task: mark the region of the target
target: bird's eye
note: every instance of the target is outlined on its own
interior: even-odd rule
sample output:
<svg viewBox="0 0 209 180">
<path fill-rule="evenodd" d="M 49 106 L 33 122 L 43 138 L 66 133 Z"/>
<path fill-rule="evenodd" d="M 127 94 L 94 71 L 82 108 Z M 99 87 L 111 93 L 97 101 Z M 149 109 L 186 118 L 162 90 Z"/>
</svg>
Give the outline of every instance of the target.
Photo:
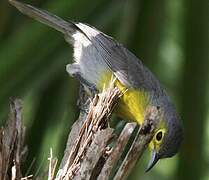
<svg viewBox="0 0 209 180">
<path fill-rule="evenodd" d="M 161 141 L 163 136 L 163 135 L 162 131 L 159 131 L 156 135 L 156 139 L 157 141 Z"/>
</svg>

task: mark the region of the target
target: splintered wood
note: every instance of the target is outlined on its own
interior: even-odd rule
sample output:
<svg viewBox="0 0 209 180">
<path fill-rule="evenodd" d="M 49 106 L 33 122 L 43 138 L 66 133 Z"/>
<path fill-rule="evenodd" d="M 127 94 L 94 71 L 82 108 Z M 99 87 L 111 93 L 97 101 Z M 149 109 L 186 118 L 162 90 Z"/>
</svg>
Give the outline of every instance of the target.
<svg viewBox="0 0 209 180">
<path fill-rule="evenodd" d="M 94 168 L 101 157 L 105 156 L 106 148 L 113 136 L 113 129 L 108 127 L 108 120 L 114 108 L 113 108 L 116 104 L 122 93 L 117 87 L 114 87 L 114 82 L 112 82 L 109 87 L 110 88 L 105 89 L 102 93 L 96 95 L 91 102 L 89 106 L 89 110 L 87 115 L 79 132 L 76 142 L 72 148 L 68 158 L 63 168 L 59 170 L 57 178 L 60 179 L 89 179 L 93 172 Z"/>
</svg>

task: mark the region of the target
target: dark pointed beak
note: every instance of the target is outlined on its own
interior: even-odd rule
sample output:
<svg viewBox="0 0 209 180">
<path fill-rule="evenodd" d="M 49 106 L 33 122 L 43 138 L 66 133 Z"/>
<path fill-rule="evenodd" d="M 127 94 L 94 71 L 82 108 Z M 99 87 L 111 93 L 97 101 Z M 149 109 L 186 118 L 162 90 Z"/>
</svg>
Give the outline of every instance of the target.
<svg viewBox="0 0 209 180">
<path fill-rule="evenodd" d="M 146 172 L 147 172 L 151 169 L 152 169 L 153 166 L 158 162 L 159 158 L 156 151 L 154 149 L 152 152 L 152 155 L 147 168 L 145 171 Z"/>
</svg>

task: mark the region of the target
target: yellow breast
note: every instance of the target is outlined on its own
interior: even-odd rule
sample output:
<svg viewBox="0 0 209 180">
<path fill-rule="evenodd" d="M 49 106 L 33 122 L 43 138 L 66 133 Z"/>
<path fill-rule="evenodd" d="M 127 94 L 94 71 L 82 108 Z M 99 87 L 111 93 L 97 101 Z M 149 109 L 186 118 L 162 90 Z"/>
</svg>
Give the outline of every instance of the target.
<svg viewBox="0 0 209 180">
<path fill-rule="evenodd" d="M 123 96 L 121 97 L 117 106 L 115 110 L 116 115 L 117 115 L 124 119 L 128 120 L 135 121 L 140 124 L 142 124 L 144 119 L 144 117 L 145 109 L 148 104 L 148 93 L 147 93 L 144 91 L 131 88 L 127 89 L 125 86 L 120 83 L 121 82 L 117 80 L 116 79 L 115 84 L 122 92 L 125 92 Z M 100 90 L 106 86 L 107 85 L 108 85 L 112 77 L 112 74 L 110 73 L 103 73 L 99 82 L 96 87 Z"/>
<path fill-rule="evenodd" d="M 116 107 L 116 114 L 119 116 L 128 120 L 136 121 L 140 124 L 142 124 L 144 119 L 144 117 L 145 109 L 148 103 L 148 97 L 146 92 L 138 90 L 130 88 L 130 89 L 127 90 L 121 98 L 118 104 L 118 107 Z M 125 87 L 118 81 L 116 83 L 117 88 L 118 86 L 120 90 L 124 91 Z"/>
</svg>

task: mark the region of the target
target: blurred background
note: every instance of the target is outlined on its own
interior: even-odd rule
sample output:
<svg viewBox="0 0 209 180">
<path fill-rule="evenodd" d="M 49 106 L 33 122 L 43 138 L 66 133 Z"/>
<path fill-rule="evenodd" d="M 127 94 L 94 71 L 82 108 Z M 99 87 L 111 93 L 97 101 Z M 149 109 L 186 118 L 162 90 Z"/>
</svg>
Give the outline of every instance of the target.
<svg viewBox="0 0 209 180">
<path fill-rule="evenodd" d="M 148 173 L 143 173 L 148 162 L 149 155 L 148 151 L 137 165 L 129 178 L 131 180 L 141 179 L 148 180 L 156 179 L 169 180 L 182 179 L 209 180 L 209 77 L 209 0 L 160 0 L 156 1 L 146 0 L 31 0 L 24 1 L 54 13 L 66 19 L 89 23 L 107 34 L 112 36 L 127 47 L 143 61 L 160 80 L 172 98 L 182 118 L 185 131 L 185 138 L 179 154 L 173 158 L 160 161 L 156 167 Z M 76 100 L 78 96 L 78 82 L 68 76 L 65 70 L 65 65 L 72 61 L 72 49 L 64 40 L 61 34 L 21 14 L 5 0 L 0 0 L 0 125 L 4 124 L 7 118 L 9 97 L 21 97 L 24 102 L 24 121 L 27 128 L 26 142 L 29 150 L 24 169 L 26 174 L 38 174 L 47 166 L 50 147 L 53 148 L 54 155 L 61 160 L 70 128 L 73 122 L 78 116 L 79 111 L 76 105 Z"/>
</svg>

